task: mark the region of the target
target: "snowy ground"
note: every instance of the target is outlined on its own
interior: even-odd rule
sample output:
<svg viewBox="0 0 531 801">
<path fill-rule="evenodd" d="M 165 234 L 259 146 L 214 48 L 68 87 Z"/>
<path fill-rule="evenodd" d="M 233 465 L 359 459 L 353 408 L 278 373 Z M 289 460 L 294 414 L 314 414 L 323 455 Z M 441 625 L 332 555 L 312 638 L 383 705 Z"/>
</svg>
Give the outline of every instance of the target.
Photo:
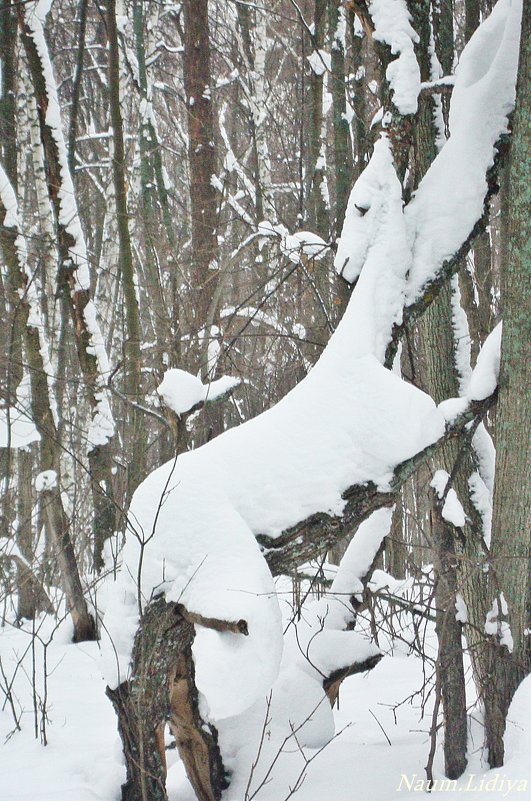
<svg viewBox="0 0 531 801">
<path fill-rule="evenodd" d="M 22 731 L 15 731 L 12 710 L 7 702 L 0 713 L 0 801 L 112 801 L 119 798 L 119 787 L 124 775 L 113 709 L 104 694 L 100 655 L 97 643 L 69 644 L 70 628 L 65 624 L 57 630 L 47 650 L 46 748 L 34 734 L 41 726 L 45 690 L 43 680 L 43 646 L 37 643 L 33 659 L 30 632 L 9 627 L 0 630 L 1 687 L 15 675 L 12 698 Z M 429 746 L 427 731 L 431 714 L 431 701 L 426 707 L 424 719 L 420 719 L 420 696 L 393 711 L 393 706 L 421 688 L 423 681 L 422 664 L 418 657 L 396 654 L 385 658 L 369 675 L 353 677 L 344 682 L 336 715 L 337 731 L 348 726 L 310 765 L 301 789 L 292 797 L 300 801 L 382 801 L 412 797 L 419 798 Z M 501 770 L 484 773 L 479 722 L 472 721 L 468 772 L 453 791 L 436 791 L 437 800 L 451 801 L 455 792 L 466 792 L 467 801 L 502 798 L 531 799 L 531 765 L 528 758 L 531 727 L 531 679 L 521 686 L 510 713 L 507 765 Z M 293 762 L 302 763 L 296 744 L 291 743 L 278 761 L 273 780 L 256 795 L 256 801 L 283 801 L 290 793 L 285 781 L 288 765 L 293 776 Z M 171 801 L 195 801 L 175 751 L 170 749 L 167 757 L 170 767 L 168 781 Z M 52 633 L 51 620 L 41 621 L 40 634 L 45 642 Z M 435 765 L 440 771 L 441 760 L 438 752 Z M 17 663 L 25 653 L 23 661 L 17 671 Z M 516 783 L 509 790 L 509 780 Z"/>
</svg>

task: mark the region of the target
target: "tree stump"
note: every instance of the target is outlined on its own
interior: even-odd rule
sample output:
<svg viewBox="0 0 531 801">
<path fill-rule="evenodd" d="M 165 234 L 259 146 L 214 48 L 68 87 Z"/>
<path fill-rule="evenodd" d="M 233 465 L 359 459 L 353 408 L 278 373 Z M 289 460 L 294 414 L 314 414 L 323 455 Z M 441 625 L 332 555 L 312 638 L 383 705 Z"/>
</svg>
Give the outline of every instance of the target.
<svg viewBox="0 0 531 801">
<path fill-rule="evenodd" d="M 118 717 L 118 729 L 122 741 L 127 772 L 126 781 L 122 788 L 122 801 L 167 801 L 164 737 L 165 725 L 169 723 L 188 776 L 199 801 L 219 801 L 222 791 L 229 785 L 223 765 L 215 727 L 202 720 L 199 711 L 192 648 L 196 626 L 182 615 L 187 611 L 175 603 L 168 603 L 161 596 L 150 603 L 143 614 L 133 647 L 131 677 L 114 689 L 107 688 L 107 694 L 113 704 Z"/>
</svg>

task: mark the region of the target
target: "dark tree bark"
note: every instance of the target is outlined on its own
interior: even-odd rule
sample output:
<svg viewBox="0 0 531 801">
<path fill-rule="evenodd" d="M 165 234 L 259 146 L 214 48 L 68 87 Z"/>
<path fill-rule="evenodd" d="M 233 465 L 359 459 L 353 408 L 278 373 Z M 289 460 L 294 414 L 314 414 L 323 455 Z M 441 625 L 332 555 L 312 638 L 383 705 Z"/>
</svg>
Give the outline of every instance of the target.
<svg viewBox="0 0 531 801">
<path fill-rule="evenodd" d="M 465 28 L 464 32 L 465 38 L 465 42 L 468 42 L 480 23 L 480 10 L 481 4 L 480 0 L 465 0 Z"/>
<path fill-rule="evenodd" d="M 17 39 L 17 19 L 14 5 L 8 0 L 3 0 L 0 4 L 0 51 L 1 73 L 0 122 L 0 143 L 2 162 L 12 185 L 16 192 L 17 186 L 17 154 L 16 131 L 16 67 L 15 54 Z"/>
<path fill-rule="evenodd" d="M 164 745 L 164 728 L 169 724 L 198 801 L 219 801 L 222 792 L 228 785 L 217 740 L 217 729 L 203 721 L 199 713 L 197 690 L 195 686 L 194 667 L 191 648 L 195 634 L 194 625 L 202 625 L 224 631 L 238 631 L 245 635 L 246 627 L 245 620 L 234 624 L 189 615 L 183 607 L 159 598 L 147 607 L 142 617 L 133 648 L 131 678 L 114 689 L 107 688 L 107 694 L 112 702 L 118 717 L 118 726 L 123 745 L 127 771 L 126 783 L 122 787 L 122 801 L 167 801 L 166 786 L 166 765 Z"/>
<path fill-rule="evenodd" d="M 315 0 L 314 19 L 314 25 L 312 39 L 312 56 L 316 59 L 317 71 L 310 67 L 309 90 L 309 107 L 307 164 L 306 209 L 309 227 L 325 239 L 328 239 L 330 223 L 329 214 L 323 194 L 326 186 L 325 165 L 321 158 L 323 142 L 322 134 L 323 124 L 323 99 L 325 67 L 319 60 L 318 51 L 323 49 L 325 40 L 327 0 Z M 323 71 L 319 74 L 321 67 Z"/>
<path fill-rule="evenodd" d="M 434 498 L 431 516 L 431 533 L 434 547 L 436 578 L 436 631 L 439 644 L 437 668 L 439 675 L 444 716 L 444 742 L 445 774 L 450 779 L 457 779 L 466 770 L 467 725 L 465 679 L 462 648 L 462 625 L 456 618 L 457 572 L 457 558 L 455 550 L 455 534 L 451 526 L 442 517 L 441 502 Z"/>
<path fill-rule="evenodd" d="M 212 178 L 216 170 L 216 157 L 214 127 L 214 116 L 211 97 L 212 85 L 210 61 L 210 40 L 208 6 L 208 0 L 185 0 L 183 5 L 184 15 L 184 42 L 183 65 L 189 142 L 188 147 L 190 178 L 190 194 L 192 225 L 192 278 L 193 304 L 195 311 L 196 331 L 200 331 L 212 315 L 211 308 L 219 278 L 219 273 L 216 235 L 217 219 L 217 209 L 216 192 L 212 184 Z M 202 364 L 203 373 L 208 365 Z"/>
</svg>

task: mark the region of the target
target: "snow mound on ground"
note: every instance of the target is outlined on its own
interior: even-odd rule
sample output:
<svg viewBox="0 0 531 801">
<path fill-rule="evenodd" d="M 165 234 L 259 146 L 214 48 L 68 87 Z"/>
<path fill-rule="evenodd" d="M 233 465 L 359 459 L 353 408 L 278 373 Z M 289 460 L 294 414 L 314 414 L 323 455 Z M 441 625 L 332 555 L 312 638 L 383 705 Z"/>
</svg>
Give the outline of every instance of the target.
<svg viewBox="0 0 531 801">
<path fill-rule="evenodd" d="M 528 760 L 529 754 L 529 744 L 531 740 L 531 675 L 522 681 L 515 693 L 508 712 L 506 728 L 504 739 L 506 764 L 522 759 Z"/>
</svg>

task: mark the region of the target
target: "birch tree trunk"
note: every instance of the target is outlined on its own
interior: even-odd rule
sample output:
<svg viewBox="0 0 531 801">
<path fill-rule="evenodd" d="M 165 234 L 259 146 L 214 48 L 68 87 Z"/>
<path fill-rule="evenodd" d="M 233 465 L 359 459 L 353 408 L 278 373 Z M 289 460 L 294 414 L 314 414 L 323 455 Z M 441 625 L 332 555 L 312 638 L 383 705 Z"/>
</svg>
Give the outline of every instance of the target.
<svg viewBox="0 0 531 801">
<path fill-rule="evenodd" d="M 72 178 L 68 165 L 67 151 L 61 124 L 59 104 L 53 71 L 44 33 L 44 21 L 35 10 L 28 12 L 22 5 L 17 8 L 19 26 L 38 106 L 41 140 L 45 156 L 46 178 L 49 198 L 55 214 L 58 255 L 57 288 L 70 312 L 75 338 L 77 354 L 92 415 L 88 452 L 94 509 L 95 568 L 99 570 L 103 543 L 112 533 L 114 524 L 114 510 L 111 454 L 114 423 L 108 397 L 107 383 L 109 364 L 94 304 L 91 297 L 89 261 L 77 206 Z"/>
<path fill-rule="evenodd" d="M 37 294 L 32 276 L 28 274 L 21 234 L 18 225 L 18 212 L 15 194 L 4 170 L 0 166 L 0 181 L 2 188 L 0 203 L 0 215 L 4 221 L 0 227 L 0 243 L 3 255 L 9 271 L 13 304 L 18 307 L 22 325 L 24 344 L 30 374 L 33 418 L 42 439 L 41 448 L 41 471 L 48 474 L 48 480 L 43 485 L 41 500 L 47 533 L 60 569 L 62 584 L 74 626 L 74 642 L 95 639 L 96 633 L 95 622 L 87 607 L 70 533 L 70 523 L 65 512 L 60 490 L 61 472 L 61 447 L 57 432 L 55 407 L 51 384 L 51 366 Z M 9 224 L 5 222 L 9 209 Z"/>
</svg>

